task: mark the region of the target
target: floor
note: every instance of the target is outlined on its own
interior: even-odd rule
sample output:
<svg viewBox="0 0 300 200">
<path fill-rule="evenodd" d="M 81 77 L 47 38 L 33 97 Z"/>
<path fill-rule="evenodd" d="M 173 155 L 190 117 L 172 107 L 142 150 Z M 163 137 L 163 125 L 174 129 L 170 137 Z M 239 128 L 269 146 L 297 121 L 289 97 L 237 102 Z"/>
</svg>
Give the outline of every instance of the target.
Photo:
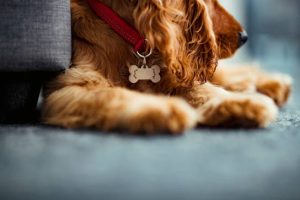
<svg viewBox="0 0 300 200">
<path fill-rule="evenodd" d="M 280 70 L 291 74 L 295 77 L 294 94 L 288 106 L 282 110 L 278 120 L 269 129 L 255 130 L 229 130 L 195 129 L 180 137 L 159 136 L 155 137 L 141 137 L 102 133 L 88 130 L 64 130 L 59 128 L 31 125 L 26 126 L 12 125 L 0 127 L 0 199 L 34 199 L 38 200 L 69 199 L 75 200 L 86 199 L 124 200 L 159 199 L 216 199 L 229 200 L 266 199 L 300 199 L 300 82 L 298 78 L 300 74 L 300 68 L 284 68 Z"/>
</svg>

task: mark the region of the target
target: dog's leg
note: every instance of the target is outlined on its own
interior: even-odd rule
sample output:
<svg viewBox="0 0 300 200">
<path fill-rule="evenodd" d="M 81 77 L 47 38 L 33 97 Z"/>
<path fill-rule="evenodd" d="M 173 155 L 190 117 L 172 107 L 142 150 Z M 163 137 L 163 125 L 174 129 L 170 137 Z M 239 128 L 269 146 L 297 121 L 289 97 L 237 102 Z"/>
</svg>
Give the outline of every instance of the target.
<svg viewBox="0 0 300 200">
<path fill-rule="evenodd" d="M 182 96 L 193 106 L 198 109 L 198 123 L 202 125 L 212 126 L 241 127 L 266 127 L 270 123 L 275 120 L 278 110 L 276 106 L 273 101 L 269 97 L 256 93 L 251 94 L 245 93 L 227 91 L 210 83 L 207 83 L 202 85 L 199 84 L 194 86 L 190 91 L 181 91 L 180 94 Z"/>
<path fill-rule="evenodd" d="M 84 85 L 73 78 L 72 80 L 77 85 L 64 84 L 64 86 L 51 92 L 45 99 L 43 109 L 43 118 L 45 123 L 55 125 L 72 128 L 92 127 L 101 130 L 126 130 L 134 132 L 142 132 L 153 133 L 162 131 L 176 134 L 181 133 L 186 129 L 194 127 L 197 121 L 197 115 L 195 109 L 191 107 L 188 103 L 182 99 L 174 97 L 168 97 L 144 94 L 123 88 L 114 87 L 110 87 L 103 83 L 92 83 L 88 85 Z M 65 81 L 66 77 L 61 79 Z"/>
<path fill-rule="evenodd" d="M 276 104 L 280 107 L 284 106 L 287 102 L 290 96 L 292 88 L 292 79 L 289 75 L 279 73 L 275 74 L 271 74 L 265 73 L 261 71 L 258 75 L 258 76 L 256 84 L 257 91 L 270 97 L 274 100 Z"/>
<path fill-rule="evenodd" d="M 290 95 L 291 90 L 292 80 L 290 76 L 283 74 L 278 73 L 276 74 L 268 73 L 258 68 L 254 67 L 225 67 L 221 68 L 218 68 L 212 80 L 213 83 L 231 91 L 243 91 L 254 92 L 256 91 L 263 94 L 268 96 L 273 99 L 276 104 L 281 107 L 287 102 Z"/>
</svg>

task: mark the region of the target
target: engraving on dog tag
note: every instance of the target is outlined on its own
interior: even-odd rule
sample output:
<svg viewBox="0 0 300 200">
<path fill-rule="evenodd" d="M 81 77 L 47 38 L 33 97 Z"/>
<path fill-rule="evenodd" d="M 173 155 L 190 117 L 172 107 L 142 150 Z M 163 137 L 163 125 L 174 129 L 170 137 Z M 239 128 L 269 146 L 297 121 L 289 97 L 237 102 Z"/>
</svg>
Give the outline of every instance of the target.
<svg viewBox="0 0 300 200">
<path fill-rule="evenodd" d="M 138 52 L 136 52 L 137 56 L 139 56 L 139 58 L 143 59 L 143 62 L 141 67 L 139 67 L 136 65 L 131 65 L 129 68 L 130 75 L 129 76 L 129 81 L 132 83 L 136 83 L 140 80 L 150 80 L 154 83 L 156 83 L 160 82 L 161 79 L 160 72 L 161 71 L 159 66 L 157 65 L 152 65 L 150 68 L 147 64 L 147 60 L 145 59 L 152 55 L 152 49 L 151 49 L 148 55 L 143 55 Z"/>
<path fill-rule="evenodd" d="M 136 83 L 140 80 L 150 80 L 154 83 L 156 83 L 160 82 L 161 79 L 160 74 L 160 68 L 158 65 L 154 65 L 150 67 L 146 66 L 148 65 L 143 65 L 140 67 L 139 67 L 135 65 L 131 65 L 129 68 L 130 75 L 129 77 L 129 81 L 132 83 Z"/>
</svg>

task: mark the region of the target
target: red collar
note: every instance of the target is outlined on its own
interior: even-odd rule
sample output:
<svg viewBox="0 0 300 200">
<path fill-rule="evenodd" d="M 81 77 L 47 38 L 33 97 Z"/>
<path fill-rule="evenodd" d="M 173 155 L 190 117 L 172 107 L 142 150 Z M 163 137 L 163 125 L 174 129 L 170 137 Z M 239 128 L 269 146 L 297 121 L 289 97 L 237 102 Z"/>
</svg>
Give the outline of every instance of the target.
<svg viewBox="0 0 300 200">
<path fill-rule="evenodd" d="M 132 45 L 135 52 L 142 52 L 145 46 L 145 38 L 139 34 L 139 33 L 135 28 L 131 26 L 127 23 L 114 11 L 103 3 L 96 0 L 87 0 L 87 1 L 89 5 L 96 15 L 104 21 L 118 34 L 124 39 Z"/>
</svg>

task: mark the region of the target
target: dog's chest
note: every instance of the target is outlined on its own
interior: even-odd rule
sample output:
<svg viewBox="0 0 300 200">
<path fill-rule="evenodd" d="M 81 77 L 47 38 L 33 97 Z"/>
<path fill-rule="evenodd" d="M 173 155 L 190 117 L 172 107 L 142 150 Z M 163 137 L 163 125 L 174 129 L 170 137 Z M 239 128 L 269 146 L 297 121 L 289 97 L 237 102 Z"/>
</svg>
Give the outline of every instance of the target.
<svg viewBox="0 0 300 200">
<path fill-rule="evenodd" d="M 130 82 L 129 88 L 133 90 L 139 91 L 145 93 L 156 93 L 154 84 L 148 81 L 139 81 L 138 83 L 132 84 Z"/>
</svg>

